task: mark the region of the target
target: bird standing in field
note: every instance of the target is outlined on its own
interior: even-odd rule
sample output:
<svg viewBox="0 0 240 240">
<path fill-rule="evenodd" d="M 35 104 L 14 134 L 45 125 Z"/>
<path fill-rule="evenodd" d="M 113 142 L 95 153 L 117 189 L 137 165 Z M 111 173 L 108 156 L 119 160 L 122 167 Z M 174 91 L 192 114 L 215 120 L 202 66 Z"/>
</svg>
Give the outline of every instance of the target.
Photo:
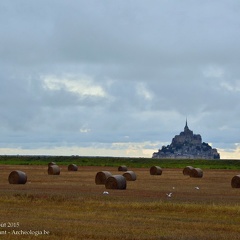
<svg viewBox="0 0 240 240">
<path fill-rule="evenodd" d="M 167 197 L 171 198 L 172 196 L 172 192 L 166 194 L 167 196 Z"/>
</svg>

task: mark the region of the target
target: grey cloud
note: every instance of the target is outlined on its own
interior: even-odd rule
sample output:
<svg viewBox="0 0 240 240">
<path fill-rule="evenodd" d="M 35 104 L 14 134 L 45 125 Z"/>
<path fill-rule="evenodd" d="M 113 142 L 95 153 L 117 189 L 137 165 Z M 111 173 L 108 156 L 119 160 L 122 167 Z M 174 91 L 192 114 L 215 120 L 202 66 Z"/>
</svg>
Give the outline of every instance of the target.
<svg viewBox="0 0 240 240">
<path fill-rule="evenodd" d="M 104 3 L 97 1 L 90 2 L 83 1 L 68 3 L 64 1 L 34 3 L 25 1 L 25 4 L 21 3 L 9 4 L 7 13 L 3 14 L 5 22 L 2 32 L 2 50 L 5 56 L 13 60 L 33 62 L 38 61 L 50 61 L 107 62 L 130 63 L 139 62 L 144 64 L 151 63 L 169 64 L 176 61 L 181 62 L 187 62 L 194 58 L 206 62 L 205 54 L 207 53 L 209 61 L 217 61 L 221 59 L 219 54 L 224 54 L 226 59 L 226 46 L 229 50 L 229 54 L 238 49 L 232 49 L 239 37 L 239 33 L 235 31 L 236 18 L 227 17 L 232 13 L 233 4 L 215 3 L 192 3 L 187 0 L 187 6 L 179 3 L 169 4 L 153 1 L 148 3 L 132 1 L 129 5 L 121 1 Z M 215 7 L 219 7 L 219 11 L 216 11 Z"/>
</svg>

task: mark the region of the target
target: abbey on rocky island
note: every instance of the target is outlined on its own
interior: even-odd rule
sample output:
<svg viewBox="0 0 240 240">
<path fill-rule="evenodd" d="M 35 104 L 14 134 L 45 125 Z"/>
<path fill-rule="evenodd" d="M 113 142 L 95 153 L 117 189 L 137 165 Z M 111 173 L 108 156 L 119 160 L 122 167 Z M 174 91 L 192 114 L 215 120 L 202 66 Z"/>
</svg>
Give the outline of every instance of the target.
<svg viewBox="0 0 240 240">
<path fill-rule="evenodd" d="M 171 144 L 166 146 L 162 146 L 162 149 L 159 149 L 158 152 L 154 152 L 152 156 L 152 158 L 169 158 L 173 159 L 177 158 L 186 159 L 186 158 L 191 159 L 220 159 L 220 155 L 217 151 L 217 149 L 211 147 L 208 143 L 202 142 L 202 139 L 200 134 L 194 134 L 192 133 L 194 132 L 189 129 L 187 124 L 187 120 L 186 119 L 186 124 L 184 128 L 184 131 L 174 137 Z"/>
</svg>

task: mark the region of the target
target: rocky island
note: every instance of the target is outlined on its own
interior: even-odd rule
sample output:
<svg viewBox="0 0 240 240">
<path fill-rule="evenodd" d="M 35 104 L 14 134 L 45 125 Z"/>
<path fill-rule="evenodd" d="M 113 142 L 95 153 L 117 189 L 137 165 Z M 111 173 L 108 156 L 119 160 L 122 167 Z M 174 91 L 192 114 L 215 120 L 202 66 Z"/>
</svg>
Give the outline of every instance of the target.
<svg viewBox="0 0 240 240">
<path fill-rule="evenodd" d="M 220 155 L 217 151 L 217 149 L 211 147 L 208 143 L 202 142 L 202 138 L 200 134 L 193 134 L 193 130 L 192 132 L 188 127 L 187 121 L 186 119 L 186 124 L 184 128 L 184 131 L 177 135 L 172 139 L 172 143 L 170 145 L 164 146 L 156 152 L 153 153 L 152 158 L 169 158 L 174 159 L 178 158 L 185 159 L 187 158 L 192 159 L 220 159 Z"/>
</svg>

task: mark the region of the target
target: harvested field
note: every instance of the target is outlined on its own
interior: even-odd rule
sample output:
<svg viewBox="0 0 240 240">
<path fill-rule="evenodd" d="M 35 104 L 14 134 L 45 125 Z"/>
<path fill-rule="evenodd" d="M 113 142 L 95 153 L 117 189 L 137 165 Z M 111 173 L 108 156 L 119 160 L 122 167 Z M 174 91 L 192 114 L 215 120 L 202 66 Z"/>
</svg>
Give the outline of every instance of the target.
<svg viewBox="0 0 240 240">
<path fill-rule="evenodd" d="M 165 200 L 165 196 L 167 192 L 174 192 L 171 201 L 178 202 L 191 202 L 198 203 L 202 202 L 227 203 L 239 203 L 240 191 L 231 188 L 231 179 L 240 172 L 233 170 L 204 170 L 204 177 L 200 179 L 191 178 L 182 174 L 182 169 L 164 169 L 164 174 L 160 177 L 149 174 L 149 169 L 145 168 L 133 168 L 133 170 L 139 178 L 135 181 L 128 183 L 127 190 L 123 192 L 114 190 L 111 195 L 118 197 L 125 196 L 129 199 L 135 199 L 141 201 L 146 201 Z M 0 193 L 8 195 L 23 189 L 25 194 L 30 194 L 39 193 L 63 195 L 69 198 L 76 198 L 80 196 L 97 196 L 105 190 L 105 186 L 100 186 L 95 184 L 95 178 L 96 174 L 99 170 L 108 171 L 114 175 L 120 173 L 113 167 L 79 167 L 79 171 L 73 173 L 68 171 L 67 166 L 60 166 L 61 174 L 57 176 L 47 174 L 47 167 L 43 166 L 24 166 L 0 165 Z M 8 181 L 8 174 L 17 168 L 26 173 L 28 177 L 27 183 L 23 186 L 10 185 Z M 199 187 L 201 191 L 196 191 L 195 187 Z"/>
<path fill-rule="evenodd" d="M 192 178 L 182 174 L 182 169 L 164 169 L 164 174 L 160 177 L 149 174 L 149 168 L 130 168 L 137 174 L 137 180 L 128 182 L 126 190 L 108 189 L 109 195 L 102 194 L 106 189 L 104 185 L 96 185 L 95 180 L 96 173 L 100 171 L 108 171 L 114 174 L 120 174 L 115 167 L 79 167 L 79 171 L 69 172 L 67 166 L 61 166 L 61 174 L 57 176 L 47 174 L 47 166 L 28 166 L 0 165 L 0 223 L 14 222 L 19 223 L 19 227 L 11 228 L 1 227 L 0 234 L 6 230 L 10 231 L 15 230 L 49 231 L 49 235 L 35 237 L 39 239 L 92 239 L 139 239 L 190 240 L 239 239 L 240 233 L 239 224 L 240 218 L 239 214 L 240 210 L 240 190 L 231 187 L 231 179 L 240 172 L 233 170 L 210 170 L 204 169 L 204 178 Z M 8 179 L 9 173 L 15 169 L 19 169 L 27 174 L 28 180 L 25 185 L 9 184 Z M 11 234 L 1 235 L 0 239 L 33 239 L 33 235 L 15 236 Z"/>
</svg>

